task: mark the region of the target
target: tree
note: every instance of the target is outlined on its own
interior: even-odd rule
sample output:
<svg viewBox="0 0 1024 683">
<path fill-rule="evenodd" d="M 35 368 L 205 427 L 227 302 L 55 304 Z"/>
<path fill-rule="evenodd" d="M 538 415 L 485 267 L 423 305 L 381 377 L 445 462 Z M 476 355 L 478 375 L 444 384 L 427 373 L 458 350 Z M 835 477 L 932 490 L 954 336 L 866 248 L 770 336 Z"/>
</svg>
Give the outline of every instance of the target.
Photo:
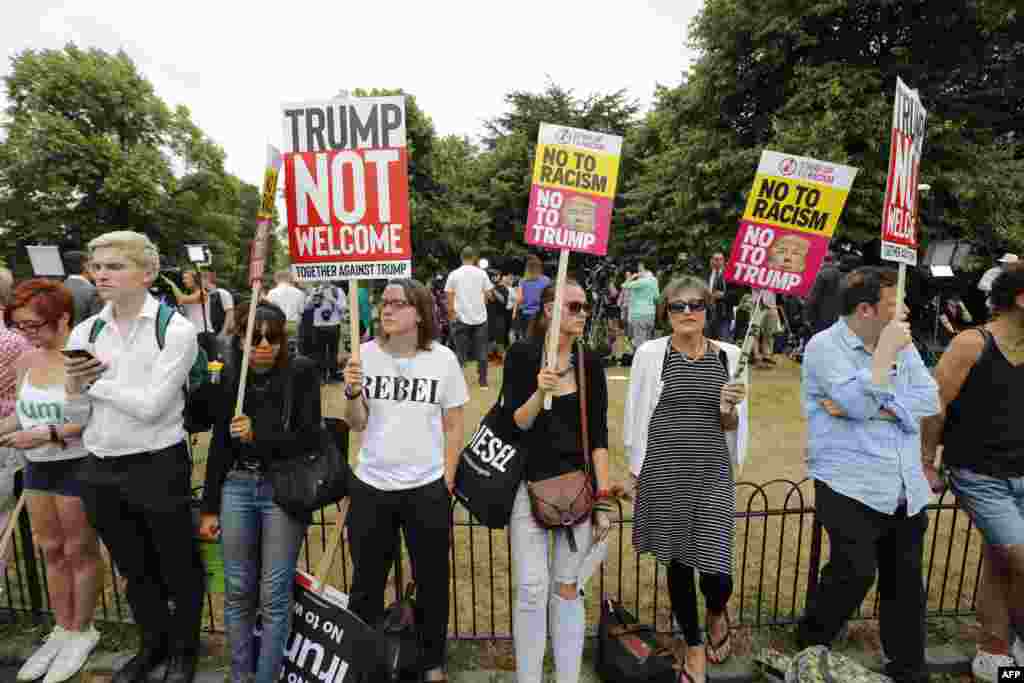
<svg viewBox="0 0 1024 683">
<path fill-rule="evenodd" d="M 1002 0 L 953 0 L 938 3 L 921 0 L 845 0 L 744 3 L 733 0 L 708 0 L 691 27 L 693 45 L 701 54 L 682 85 L 661 90 L 643 127 L 656 139 L 627 198 L 627 217 L 634 222 L 634 237 L 659 240 L 672 250 L 689 251 L 697 262 L 731 243 L 762 150 L 768 148 L 852 165 L 861 168 L 836 235 L 861 240 L 878 237 L 889 154 L 888 138 L 897 75 L 919 91 L 929 113 L 921 180 L 933 187 L 933 198 L 922 205 L 925 236 L 953 236 L 1024 246 L 1024 189 L 1021 140 L 1024 131 L 1024 27 L 1012 4 Z"/>
<path fill-rule="evenodd" d="M 4 123 L 6 137 L 0 144 L 0 251 L 12 255 L 23 243 L 46 242 L 78 248 L 96 235 L 114 229 L 133 229 L 150 235 L 165 256 L 178 255 L 181 245 L 198 232 L 220 242 L 224 249 L 237 248 L 237 224 L 231 220 L 237 201 L 237 182 L 223 171 L 223 152 L 193 123 L 187 107 L 169 109 L 125 53 L 109 54 L 97 49 L 83 50 L 71 43 L 61 50 L 26 50 L 16 55 L 5 83 L 9 102 Z M 236 261 L 237 251 L 228 256 Z"/>
</svg>

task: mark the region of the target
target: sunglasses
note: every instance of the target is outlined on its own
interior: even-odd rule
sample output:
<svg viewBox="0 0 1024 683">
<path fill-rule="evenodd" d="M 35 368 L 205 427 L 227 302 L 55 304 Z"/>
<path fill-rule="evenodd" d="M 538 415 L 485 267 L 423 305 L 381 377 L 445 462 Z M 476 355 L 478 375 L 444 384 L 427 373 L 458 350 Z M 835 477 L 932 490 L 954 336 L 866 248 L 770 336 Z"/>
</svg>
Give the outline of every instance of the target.
<svg viewBox="0 0 1024 683">
<path fill-rule="evenodd" d="M 24 321 L 20 322 L 12 322 L 8 327 L 13 330 L 21 332 L 34 332 L 50 324 L 48 321 Z"/>
<path fill-rule="evenodd" d="M 259 346 L 265 338 L 270 345 L 280 344 L 283 340 L 283 335 L 275 332 L 269 332 L 265 334 L 261 331 L 254 331 L 251 341 L 251 345 L 255 347 Z"/>
<path fill-rule="evenodd" d="M 671 313 L 679 313 L 700 312 L 705 311 L 707 306 L 706 302 L 702 300 L 694 300 L 690 301 L 680 301 L 672 302 L 667 304 L 667 310 Z"/>
<path fill-rule="evenodd" d="M 406 300 L 392 299 L 382 299 L 379 303 L 380 308 L 383 309 L 390 306 L 396 310 L 402 310 L 413 305 L 413 304 Z"/>
<path fill-rule="evenodd" d="M 586 315 L 590 315 L 593 308 L 591 304 L 583 302 L 570 302 L 565 305 L 570 314 L 574 315 L 578 315 L 582 312 Z"/>
</svg>

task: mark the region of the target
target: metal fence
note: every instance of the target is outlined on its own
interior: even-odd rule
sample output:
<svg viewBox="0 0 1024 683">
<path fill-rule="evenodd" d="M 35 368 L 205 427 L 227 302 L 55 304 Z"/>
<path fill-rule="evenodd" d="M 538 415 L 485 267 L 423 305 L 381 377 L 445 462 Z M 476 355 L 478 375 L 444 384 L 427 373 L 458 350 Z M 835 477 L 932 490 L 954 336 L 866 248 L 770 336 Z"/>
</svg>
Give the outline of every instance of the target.
<svg viewBox="0 0 1024 683">
<path fill-rule="evenodd" d="M 828 557 L 828 539 L 815 519 L 810 479 L 799 482 L 775 480 L 762 484 L 738 482 L 734 566 L 734 592 L 730 606 L 734 625 L 757 627 L 795 623 L 816 588 L 820 570 Z M 460 505 L 454 508 L 450 560 L 452 581 L 450 631 L 452 639 L 510 639 L 514 598 L 510 541 L 506 530 L 491 530 L 476 523 Z M 929 616 L 956 616 L 974 613 L 981 559 L 981 538 L 948 492 L 928 507 L 929 524 L 924 561 Z M 673 630 L 664 568 L 649 556 L 640 556 L 633 550 L 631 505 L 619 503 L 620 519 L 613 526 L 608 557 L 585 591 L 589 625 L 596 625 L 601 595 L 620 601 L 642 621 L 654 624 L 661 632 Z M 50 614 L 44 559 L 33 543 L 27 513 L 21 515 L 12 558 L 4 571 L 0 606 L 43 619 Z M 316 514 L 300 556 L 300 569 L 309 572 L 335 532 L 336 509 L 329 508 Z M 121 582 L 105 554 L 106 568 L 97 619 L 101 621 L 131 621 Z M 348 548 L 343 544 L 328 579 L 334 585 L 347 591 L 353 573 Z M 209 631 L 222 632 L 223 595 L 210 592 L 203 626 Z M 388 600 L 412 574 L 404 547 L 389 582 Z M 872 590 L 855 617 L 863 619 L 877 619 L 878 595 Z"/>
</svg>

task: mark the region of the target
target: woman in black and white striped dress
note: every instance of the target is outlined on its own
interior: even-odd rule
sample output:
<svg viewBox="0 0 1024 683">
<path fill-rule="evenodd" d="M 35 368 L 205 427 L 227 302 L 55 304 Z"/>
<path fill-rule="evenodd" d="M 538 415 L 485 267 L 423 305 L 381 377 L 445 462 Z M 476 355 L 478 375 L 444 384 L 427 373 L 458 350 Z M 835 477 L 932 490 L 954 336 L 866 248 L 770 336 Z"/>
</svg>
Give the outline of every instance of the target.
<svg viewBox="0 0 1024 683">
<path fill-rule="evenodd" d="M 633 543 L 638 552 L 653 554 L 660 563 L 668 565 L 668 582 L 672 607 L 688 645 L 687 658 L 679 681 L 703 681 L 707 658 L 717 664 L 730 655 L 727 603 L 731 593 L 735 498 L 733 466 L 725 432 L 737 429 L 739 418 L 737 408 L 745 396 L 745 384 L 730 382 L 730 367 L 739 359 L 737 347 L 705 339 L 703 332 L 711 296 L 703 280 L 687 277 L 671 282 L 663 293 L 673 335 L 647 343 L 636 352 L 626 410 L 632 473 L 638 477 Z M 705 647 L 698 620 L 694 570 L 700 572 L 700 585 L 708 606 L 709 642 Z"/>
</svg>

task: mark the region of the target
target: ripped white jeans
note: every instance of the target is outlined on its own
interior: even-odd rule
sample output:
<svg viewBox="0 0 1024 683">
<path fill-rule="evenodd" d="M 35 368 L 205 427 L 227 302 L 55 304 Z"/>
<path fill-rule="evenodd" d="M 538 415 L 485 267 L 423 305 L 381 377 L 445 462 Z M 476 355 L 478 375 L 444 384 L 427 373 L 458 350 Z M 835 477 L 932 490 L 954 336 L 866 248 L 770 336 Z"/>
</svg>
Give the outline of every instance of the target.
<svg viewBox="0 0 1024 683">
<path fill-rule="evenodd" d="M 590 519 L 572 528 L 578 551 L 571 553 L 565 532 L 560 530 L 553 532 L 538 525 L 532 515 L 525 483 L 518 490 L 509 526 L 516 593 L 513 621 L 513 630 L 517 671 L 517 683 L 541 683 L 549 617 L 551 638 L 558 683 L 578 683 L 585 633 L 585 610 L 579 589 L 574 600 L 567 600 L 558 595 L 556 584 L 577 584 L 582 561 L 589 550 L 593 539 Z"/>
</svg>

